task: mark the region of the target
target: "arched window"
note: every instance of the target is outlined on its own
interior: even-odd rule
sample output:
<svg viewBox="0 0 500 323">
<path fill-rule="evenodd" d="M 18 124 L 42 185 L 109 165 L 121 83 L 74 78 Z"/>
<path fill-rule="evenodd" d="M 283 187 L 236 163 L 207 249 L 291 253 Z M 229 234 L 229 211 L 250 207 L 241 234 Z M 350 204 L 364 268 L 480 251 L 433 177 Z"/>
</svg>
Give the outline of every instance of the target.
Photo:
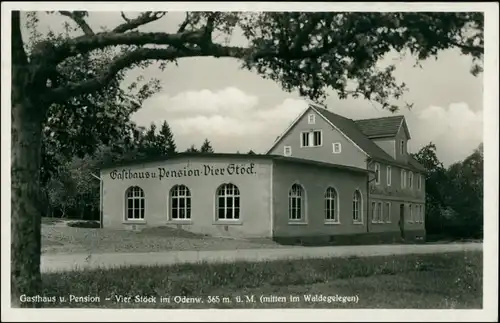
<svg viewBox="0 0 500 323">
<path fill-rule="evenodd" d="M 140 187 L 136 186 L 132 186 L 127 189 L 126 194 L 126 203 L 125 208 L 126 208 L 125 212 L 127 220 L 143 220 L 145 215 L 145 196 L 144 192 Z"/>
<path fill-rule="evenodd" d="M 356 222 L 362 222 L 361 206 L 362 204 L 361 197 L 361 193 L 358 191 L 360 190 L 355 190 L 353 197 L 353 221 Z"/>
<path fill-rule="evenodd" d="M 333 222 L 337 222 L 339 221 L 338 214 L 338 196 L 336 190 L 332 187 L 328 187 L 325 193 L 325 221 Z"/>
<path fill-rule="evenodd" d="M 222 184 L 217 190 L 217 198 L 216 202 L 217 204 L 216 208 L 217 212 L 217 220 L 238 220 L 240 217 L 240 192 L 237 186 L 233 184 Z"/>
<path fill-rule="evenodd" d="M 289 209 L 289 220 L 302 220 L 304 213 L 304 191 L 301 186 L 297 184 L 293 184 L 289 192 L 289 201 L 288 205 Z"/>
<path fill-rule="evenodd" d="M 171 220 L 187 220 L 191 219 L 191 197 L 190 190 L 184 185 L 175 185 L 170 191 L 170 202 Z"/>
</svg>

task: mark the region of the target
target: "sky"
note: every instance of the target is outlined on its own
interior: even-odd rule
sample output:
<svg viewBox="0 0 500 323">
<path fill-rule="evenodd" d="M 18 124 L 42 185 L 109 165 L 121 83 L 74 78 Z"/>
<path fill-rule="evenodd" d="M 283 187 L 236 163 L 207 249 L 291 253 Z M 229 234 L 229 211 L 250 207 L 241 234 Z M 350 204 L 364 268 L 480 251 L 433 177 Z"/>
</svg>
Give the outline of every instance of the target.
<svg viewBox="0 0 500 323">
<path fill-rule="evenodd" d="M 154 65 L 144 70 L 133 70 L 128 73 L 126 83 L 141 75 L 161 80 L 162 90 L 146 101 L 141 109 L 132 116 L 132 120 L 145 127 L 152 123 L 161 124 L 165 119 L 170 125 L 180 152 L 193 144 L 198 148 L 207 137 L 216 152 L 246 152 L 251 149 L 258 153 L 265 153 L 275 139 L 308 105 L 296 93 L 287 93 L 272 81 L 263 79 L 255 73 L 240 69 L 238 61 L 226 58 L 187 58 L 179 61 L 178 66 L 170 65 L 162 72 Z M 430 59 L 421 63 L 422 67 L 414 67 L 415 60 L 411 57 L 400 59 L 395 56 L 387 57 L 383 63 L 395 63 L 397 80 L 405 82 L 409 90 L 401 99 L 414 104 L 411 110 L 402 107 L 397 113 L 405 116 L 412 138 L 409 142 L 409 150 L 414 153 L 430 142 L 436 143 L 438 157 L 447 166 L 468 156 L 483 141 L 483 76 L 474 77 L 470 74 L 471 60 L 454 49 L 440 53 L 438 60 Z M 339 100 L 332 91 L 324 103 L 331 111 L 349 118 L 356 119 L 389 116 L 391 112 L 382 110 L 371 102 L 360 99 Z M 119 12 L 91 12 L 87 22 L 97 32 L 101 26 L 111 28 L 123 22 Z M 159 20 L 139 29 L 143 31 L 158 31 L 173 32 L 183 18 L 183 13 L 173 12 Z M 65 17 L 41 13 L 39 28 L 40 32 L 62 32 L 62 23 L 69 20 Z M 244 44 L 244 38 L 236 32 L 230 42 L 235 45 Z M 132 17 L 134 13 L 126 13 Z"/>
</svg>

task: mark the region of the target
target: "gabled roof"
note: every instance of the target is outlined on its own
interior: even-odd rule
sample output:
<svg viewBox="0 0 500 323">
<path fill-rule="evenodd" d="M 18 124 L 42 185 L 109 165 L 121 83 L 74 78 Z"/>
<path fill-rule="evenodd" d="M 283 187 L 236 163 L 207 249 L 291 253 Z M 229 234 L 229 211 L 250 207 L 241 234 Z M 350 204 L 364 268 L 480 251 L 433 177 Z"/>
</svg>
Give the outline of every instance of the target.
<svg viewBox="0 0 500 323">
<path fill-rule="evenodd" d="M 334 113 L 321 106 L 310 102 L 309 107 L 302 112 L 287 128 L 280 136 L 278 136 L 273 144 L 266 154 L 270 154 L 272 150 L 286 135 L 305 114 L 308 111 L 313 110 L 328 123 L 334 128 L 336 129 L 344 136 L 355 146 L 367 156 L 375 160 L 384 161 L 390 164 L 402 167 L 417 169 L 421 171 L 425 171 L 425 168 L 410 156 L 408 163 L 396 160 L 381 148 L 364 133 L 358 125 L 356 121 L 353 120 Z M 402 116 L 398 116 L 396 117 L 386 117 L 389 118 L 398 118 L 399 121 L 395 130 L 392 130 L 394 134 L 398 133 L 401 126 L 404 126 L 408 138 L 410 138 L 404 117 Z M 364 119 L 367 120 L 377 120 L 375 119 Z M 376 118 L 379 119 L 386 119 L 384 118 Z"/>
<path fill-rule="evenodd" d="M 355 120 L 356 124 L 362 132 L 365 135 L 369 138 L 373 138 L 392 137 L 396 136 L 402 126 L 404 126 L 408 138 L 410 138 L 409 132 L 407 128 L 404 116 L 391 116 L 387 117 Z"/>
</svg>

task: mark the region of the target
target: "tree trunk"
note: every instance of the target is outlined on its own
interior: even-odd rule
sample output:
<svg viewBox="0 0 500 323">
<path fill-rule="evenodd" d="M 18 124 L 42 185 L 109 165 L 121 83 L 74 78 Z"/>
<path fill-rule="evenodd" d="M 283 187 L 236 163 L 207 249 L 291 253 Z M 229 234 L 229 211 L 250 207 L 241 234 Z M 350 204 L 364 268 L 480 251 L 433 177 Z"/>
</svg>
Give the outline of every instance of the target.
<svg viewBox="0 0 500 323">
<path fill-rule="evenodd" d="M 11 165 L 11 282 L 12 305 L 16 307 L 39 307 L 37 303 L 20 303 L 20 295 L 36 296 L 40 294 L 41 290 L 40 260 L 41 248 L 41 213 L 43 209 L 40 204 L 40 175 L 42 124 L 42 118 L 40 112 L 43 107 L 33 104 L 35 100 L 30 100 L 30 88 L 25 86 L 27 77 L 25 67 L 13 67 L 12 82 L 12 92 Z"/>
</svg>

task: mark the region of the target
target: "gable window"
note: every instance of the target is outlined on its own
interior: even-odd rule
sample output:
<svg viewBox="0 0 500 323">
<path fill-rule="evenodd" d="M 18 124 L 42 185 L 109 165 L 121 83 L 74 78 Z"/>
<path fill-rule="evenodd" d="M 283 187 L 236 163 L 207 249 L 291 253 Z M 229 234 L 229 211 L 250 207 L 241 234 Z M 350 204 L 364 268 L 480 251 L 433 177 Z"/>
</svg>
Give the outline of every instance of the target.
<svg viewBox="0 0 500 323">
<path fill-rule="evenodd" d="M 320 130 L 316 130 L 314 131 L 302 132 L 301 135 L 301 147 L 317 147 L 322 145 L 322 131 Z"/>
<path fill-rule="evenodd" d="M 297 184 L 293 184 L 290 190 L 288 195 L 289 199 L 288 207 L 289 211 L 289 220 L 297 221 L 303 219 L 304 211 L 304 197 L 303 190 L 301 186 Z"/>
<path fill-rule="evenodd" d="M 172 220 L 187 220 L 191 219 L 191 197 L 190 190 L 184 185 L 175 185 L 170 191 L 170 212 Z"/>
<path fill-rule="evenodd" d="M 332 187 L 328 187 L 325 193 L 325 221 L 330 222 L 334 222 L 338 223 L 339 222 L 338 213 L 338 203 L 337 194 L 336 190 Z"/>
<path fill-rule="evenodd" d="M 333 143 L 333 153 L 336 154 L 340 154 L 341 152 L 341 143 Z"/>
<path fill-rule="evenodd" d="M 413 188 L 413 172 L 410 171 L 409 174 L 408 182 L 408 186 L 410 189 Z"/>
<path fill-rule="evenodd" d="M 144 192 L 140 187 L 136 186 L 132 186 L 127 189 L 126 194 L 126 199 L 125 212 L 127 220 L 144 220 L 145 214 L 145 196 Z"/>
<path fill-rule="evenodd" d="M 376 184 L 380 184 L 380 164 L 376 163 L 375 166 L 375 182 Z"/>
<path fill-rule="evenodd" d="M 308 117 L 308 124 L 315 124 L 315 115 L 313 114 L 309 114 Z"/>
<path fill-rule="evenodd" d="M 284 146 L 284 156 L 291 156 L 292 154 L 292 147 L 290 146 Z"/>
<path fill-rule="evenodd" d="M 401 172 L 401 188 L 406 188 L 406 170 L 402 169 Z"/>
<path fill-rule="evenodd" d="M 406 141 L 402 140 L 400 142 L 400 154 L 403 155 L 405 154 L 405 142 Z"/>
<path fill-rule="evenodd" d="M 362 201 L 360 200 L 362 199 L 361 194 L 359 191 L 360 190 L 355 190 L 353 197 L 353 203 L 352 201 L 353 207 L 352 205 L 353 218 L 353 222 L 358 223 L 362 223 L 361 210 Z"/>
<path fill-rule="evenodd" d="M 386 202 L 385 213 L 384 212 L 385 216 L 385 222 L 387 223 L 391 223 L 391 204 L 390 202 Z"/>
<path fill-rule="evenodd" d="M 387 166 L 387 172 L 386 176 L 387 186 L 391 186 L 392 182 L 392 168 L 391 166 Z"/>
<path fill-rule="evenodd" d="M 421 189 L 422 179 L 422 175 L 418 174 L 417 175 L 417 188 L 419 192 Z"/>
<path fill-rule="evenodd" d="M 240 192 L 237 186 L 230 184 L 222 184 L 217 190 L 216 208 L 217 212 L 217 220 L 238 220 L 240 217 Z"/>
</svg>

